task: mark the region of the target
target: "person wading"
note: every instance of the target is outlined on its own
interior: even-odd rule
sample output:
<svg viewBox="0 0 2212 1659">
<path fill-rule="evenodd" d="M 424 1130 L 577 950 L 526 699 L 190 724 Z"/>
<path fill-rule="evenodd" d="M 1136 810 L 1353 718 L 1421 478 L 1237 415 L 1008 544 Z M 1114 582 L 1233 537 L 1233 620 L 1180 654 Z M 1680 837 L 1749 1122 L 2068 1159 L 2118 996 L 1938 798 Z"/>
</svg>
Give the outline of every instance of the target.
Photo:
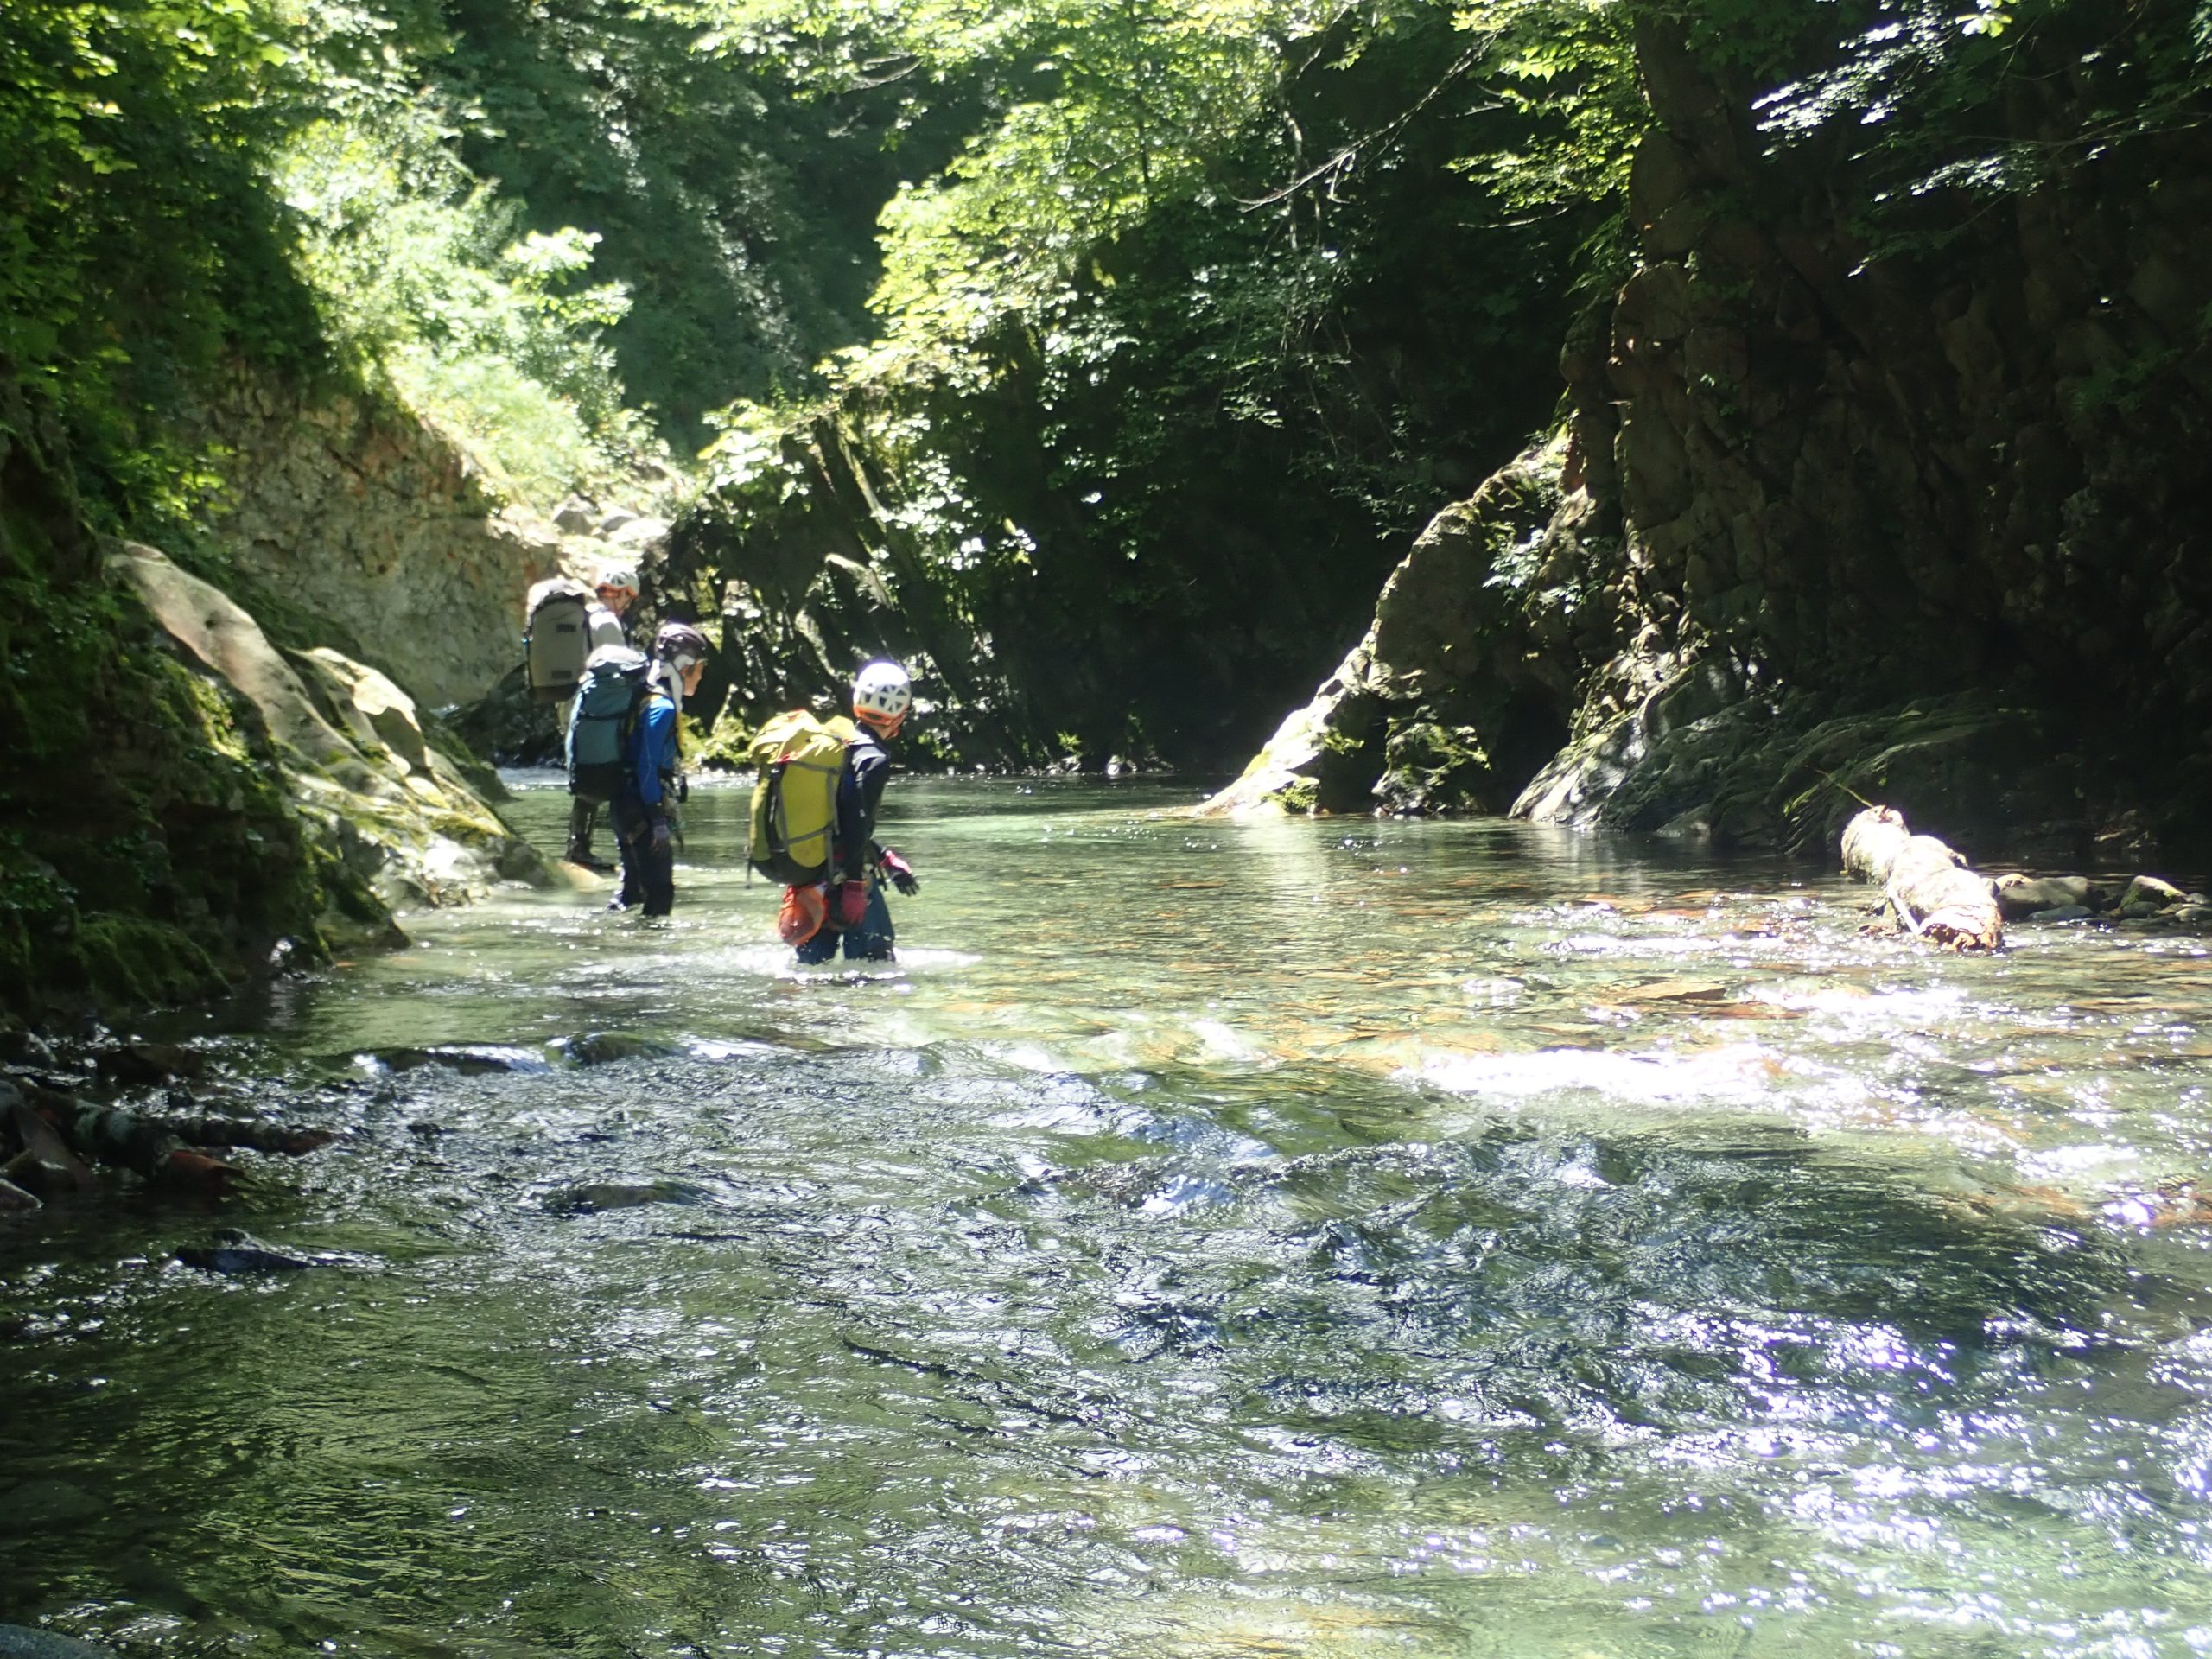
<svg viewBox="0 0 2212 1659">
<path fill-rule="evenodd" d="M 628 637 L 623 617 L 638 596 L 637 574 L 631 566 L 610 562 L 597 573 L 596 602 L 588 608 L 588 650 L 596 650 L 607 645 L 627 645 Z M 565 859 L 583 868 L 602 872 L 613 868 L 594 855 L 592 846 L 599 806 L 598 801 L 580 798 L 572 802 Z M 559 717 L 565 730 L 568 712 L 564 704 Z"/>
<path fill-rule="evenodd" d="M 912 703 L 909 677 L 899 663 L 879 659 L 861 669 L 852 686 L 851 706 L 858 733 L 847 743 L 837 788 L 836 824 L 823 927 L 798 946 L 798 961 L 810 964 L 827 961 L 841 949 L 848 960 L 893 960 L 895 931 L 882 889 L 886 879 L 908 897 L 919 891 L 912 868 L 902 857 L 874 840 L 877 812 L 891 761 L 883 745 L 897 735 Z"/>
<path fill-rule="evenodd" d="M 671 810 L 683 791 L 679 774 L 679 719 L 683 698 L 696 691 L 709 648 L 704 636 L 688 623 L 664 622 L 656 636 L 645 688 L 633 710 L 624 741 L 622 775 L 611 804 L 621 857 L 623 887 L 609 907 L 619 911 L 638 906 L 648 917 L 670 915 L 674 899 Z"/>
</svg>

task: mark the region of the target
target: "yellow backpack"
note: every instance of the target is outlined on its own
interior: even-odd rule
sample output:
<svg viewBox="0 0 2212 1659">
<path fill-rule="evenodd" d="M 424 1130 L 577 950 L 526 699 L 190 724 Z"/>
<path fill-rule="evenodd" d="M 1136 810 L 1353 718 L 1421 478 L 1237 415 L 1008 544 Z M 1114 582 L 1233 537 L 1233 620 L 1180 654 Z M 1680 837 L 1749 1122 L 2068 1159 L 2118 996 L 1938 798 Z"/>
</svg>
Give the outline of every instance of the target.
<svg viewBox="0 0 2212 1659">
<path fill-rule="evenodd" d="M 747 746 L 747 759 L 756 773 L 747 849 L 748 864 L 772 880 L 794 885 L 820 881 L 829 875 L 837 813 L 837 796 L 849 744 L 858 739 L 858 728 L 842 715 L 824 721 L 803 709 L 776 716 L 760 728 Z"/>
</svg>

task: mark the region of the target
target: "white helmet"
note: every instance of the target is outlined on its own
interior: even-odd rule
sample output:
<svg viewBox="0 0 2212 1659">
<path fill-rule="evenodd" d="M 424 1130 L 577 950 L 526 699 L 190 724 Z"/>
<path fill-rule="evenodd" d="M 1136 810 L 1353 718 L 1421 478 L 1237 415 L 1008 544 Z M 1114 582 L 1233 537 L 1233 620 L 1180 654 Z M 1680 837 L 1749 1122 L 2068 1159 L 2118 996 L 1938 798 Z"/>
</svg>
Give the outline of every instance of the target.
<svg viewBox="0 0 2212 1659">
<path fill-rule="evenodd" d="M 637 574 L 632 566 L 618 563 L 609 563 L 601 566 L 598 573 L 596 586 L 626 591 L 634 595 L 639 592 Z"/>
<path fill-rule="evenodd" d="M 864 665 L 857 674 L 852 690 L 852 706 L 855 717 L 880 733 L 888 735 L 896 731 L 909 709 L 912 702 L 909 677 L 899 663 L 879 659 Z"/>
</svg>

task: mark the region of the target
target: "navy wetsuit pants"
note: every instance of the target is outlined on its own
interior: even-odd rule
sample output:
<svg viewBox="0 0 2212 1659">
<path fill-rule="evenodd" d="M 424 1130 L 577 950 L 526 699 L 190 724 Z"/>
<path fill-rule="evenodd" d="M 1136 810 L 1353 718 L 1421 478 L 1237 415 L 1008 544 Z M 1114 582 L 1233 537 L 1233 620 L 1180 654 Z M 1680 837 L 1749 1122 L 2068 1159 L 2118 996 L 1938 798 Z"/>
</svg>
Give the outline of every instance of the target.
<svg viewBox="0 0 2212 1659">
<path fill-rule="evenodd" d="M 672 847 L 655 855 L 651 845 L 651 818 L 641 799 L 632 791 L 618 793 L 611 805 L 620 849 L 623 880 L 618 903 L 624 909 L 639 906 L 647 917 L 670 915 L 674 900 Z"/>
<path fill-rule="evenodd" d="M 841 950 L 846 960 L 894 961 L 895 931 L 885 897 L 882 879 L 879 875 L 869 878 L 869 901 L 861 925 L 838 931 L 825 926 L 797 948 L 798 961 L 809 965 L 828 962 Z"/>
</svg>

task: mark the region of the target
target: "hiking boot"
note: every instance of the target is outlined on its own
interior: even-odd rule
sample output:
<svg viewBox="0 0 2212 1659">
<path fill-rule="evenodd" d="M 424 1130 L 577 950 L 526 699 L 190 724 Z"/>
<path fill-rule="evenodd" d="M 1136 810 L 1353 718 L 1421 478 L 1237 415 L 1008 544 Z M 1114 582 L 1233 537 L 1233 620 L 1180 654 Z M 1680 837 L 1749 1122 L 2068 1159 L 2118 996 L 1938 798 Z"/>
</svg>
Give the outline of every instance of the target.
<svg viewBox="0 0 2212 1659">
<path fill-rule="evenodd" d="M 616 868 L 613 863 L 595 856 L 588 848 L 572 845 L 564 855 L 565 861 L 588 870 L 598 873 L 609 873 Z"/>
</svg>

